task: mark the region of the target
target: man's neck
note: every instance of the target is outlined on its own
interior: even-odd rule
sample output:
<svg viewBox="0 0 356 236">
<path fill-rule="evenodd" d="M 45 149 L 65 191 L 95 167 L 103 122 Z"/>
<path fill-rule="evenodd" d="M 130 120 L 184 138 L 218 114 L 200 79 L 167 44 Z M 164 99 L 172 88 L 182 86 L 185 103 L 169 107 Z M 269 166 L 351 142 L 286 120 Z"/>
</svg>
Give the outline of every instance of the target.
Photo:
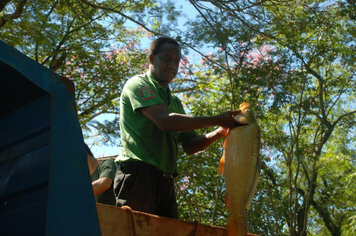
<svg viewBox="0 0 356 236">
<path fill-rule="evenodd" d="M 163 82 L 159 80 L 156 79 L 152 72 L 152 67 L 151 66 L 153 65 L 150 65 L 149 72 L 154 80 L 156 80 L 163 88 L 167 89 L 169 84 L 168 82 Z"/>
</svg>

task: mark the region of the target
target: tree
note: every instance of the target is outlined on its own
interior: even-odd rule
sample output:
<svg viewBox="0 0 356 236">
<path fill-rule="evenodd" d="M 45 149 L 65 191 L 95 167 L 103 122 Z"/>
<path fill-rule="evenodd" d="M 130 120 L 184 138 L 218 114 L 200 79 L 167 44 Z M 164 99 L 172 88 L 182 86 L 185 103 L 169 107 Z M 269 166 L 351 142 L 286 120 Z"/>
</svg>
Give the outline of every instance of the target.
<svg viewBox="0 0 356 236">
<path fill-rule="evenodd" d="M 237 101 L 248 99 L 254 103 L 263 127 L 263 143 L 262 154 L 264 162 L 260 187 L 261 191 L 256 196 L 256 203 L 251 211 L 249 219 L 252 231 L 260 234 L 297 235 L 315 234 L 322 232 L 327 232 L 332 235 L 341 235 L 344 228 L 356 228 L 349 225 L 355 212 L 356 199 L 347 197 L 340 192 L 338 199 L 328 196 L 329 189 L 346 189 L 345 181 L 337 182 L 330 177 L 326 178 L 325 172 L 332 173 L 336 165 L 328 165 L 326 171 L 323 166 L 325 156 L 332 159 L 344 153 L 345 149 L 338 148 L 338 155 L 330 157 L 327 145 L 336 144 L 333 138 L 336 132 L 349 133 L 355 124 L 355 82 L 354 39 L 355 25 L 351 18 L 355 7 L 352 3 L 321 1 L 296 1 L 288 2 L 266 1 L 247 7 L 244 1 L 234 2 L 214 1 L 215 9 L 206 6 L 195 1 L 190 1 L 202 11 L 202 17 L 191 24 L 190 32 L 200 32 L 196 34 L 187 34 L 186 39 L 205 41 L 214 47 L 220 46 L 225 55 L 223 60 L 210 60 L 213 73 L 220 76 L 219 82 L 224 86 L 229 86 L 225 90 L 232 106 L 237 107 Z M 356 167 L 351 158 L 355 156 L 354 143 L 349 136 L 344 136 L 340 145 L 349 142 L 347 158 L 343 159 L 349 170 L 340 172 L 342 178 L 355 183 L 350 174 Z M 271 50 L 260 59 L 257 54 L 264 47 L 271 47 Z M 250 60 L 247 54 L 256 53 Z M 205 106 L 199 102 L 198 110 Z M 240 91 L 240 95 L 236 95 L 236 91 Z"/>
<path fill-rule="evenodd" d="M 58 74 L 74 81 L 76 88 L 76 97 L 79 119 L 86 137 L 99 133 L 103 138 L 102 143 L 110 140 L 113 144 L 118 136 L 117 119 L 119 113 L 118 100 L 123 83 L 133 75 L 144 71 L 146 52 L 140 48 L 141 39 L 147 37 L 144 30 L 128 28 L 124 25 L 127 20 L 125 13 L 136 15 L 142 13 L 146 7 L 151 6 L 148 1 L 124 3 L 114 3 L 110 1 L 101 2 L 116 11 L 105 11 L 99 8 L 90 6 L 84 1 L 39 1 L 34 2 L 19 1 L 4 1 L 1 8 L 2 12 L 0 24 L 1 30 L 1 39 L 8 44 L 16 48 L 39 63 L 47 67 Z M 111 121 L 99 121 L 95 119 L 102 114 L 112 114 L 117 117 Z"/>
</svg>

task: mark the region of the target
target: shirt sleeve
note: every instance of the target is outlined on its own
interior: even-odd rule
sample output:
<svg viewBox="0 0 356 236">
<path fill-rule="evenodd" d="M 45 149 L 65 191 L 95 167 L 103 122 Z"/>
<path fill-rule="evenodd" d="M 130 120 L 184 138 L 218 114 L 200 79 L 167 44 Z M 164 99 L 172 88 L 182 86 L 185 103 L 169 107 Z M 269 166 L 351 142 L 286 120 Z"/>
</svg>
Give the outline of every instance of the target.
<svg viewBox="0 0 356 236">
<path fill-rule="evenodd" d="M 131 104 L 133 111 L 135 112 L 140 108 L 146 107 L 158 104 L 164 104 L 164 102 L 160 97 L 156 88 L 153 87 L 150 83 L 145 80 L 140 76 L 135 76 L 137 77 L 132 78 L 130 82 L 126 84 L 126 85 L 123 91 L 123 102 L 127 102 Z"/>
<path fill-rule="evenodd" d="M 104 177 L 108 177 L 112 179 L 112 181 L 114 181 L 116 172 L 116 166 L 113 160 L 111 159 L 105 159 L 107 160 L 103 160 L 100 166 L 99 173 L 99 179 Z"/>
</svg>

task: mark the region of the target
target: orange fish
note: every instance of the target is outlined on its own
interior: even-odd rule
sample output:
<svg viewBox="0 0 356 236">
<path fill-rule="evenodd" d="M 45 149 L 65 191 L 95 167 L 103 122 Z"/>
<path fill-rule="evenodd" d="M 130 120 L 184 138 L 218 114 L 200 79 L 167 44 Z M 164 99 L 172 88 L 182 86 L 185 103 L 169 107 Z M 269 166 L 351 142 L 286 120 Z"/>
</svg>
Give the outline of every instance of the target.
<svg viewBox="0 0 356 236">
<path fill-rule="evenodd" d="M 255 195 L 260 173 L 260 158 L 259 154 L 260 146 L 260 129 L 255 118 L 253 111 L 248 103 L 244 102 L 240 106 L 241 113 L 234 117 L 237 123 L 237 127 L 230 129 L 224 143 L 223 156 L 220 161 L 218 169 L 220 175 L 224 174 L 226 186 L 225 206 L 229 211 L 226 229 L 228 236 L 246 236 L 247 234 L 245 214 L 246 209 L 250 206 L 252 200 Z"/>
</svg>

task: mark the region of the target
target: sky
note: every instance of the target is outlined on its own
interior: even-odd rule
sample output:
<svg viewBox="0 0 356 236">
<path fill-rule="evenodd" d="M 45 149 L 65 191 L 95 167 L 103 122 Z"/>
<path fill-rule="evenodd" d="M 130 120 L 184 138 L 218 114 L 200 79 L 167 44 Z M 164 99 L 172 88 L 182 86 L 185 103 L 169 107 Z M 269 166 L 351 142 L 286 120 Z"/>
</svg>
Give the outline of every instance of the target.
<svg viewBox="0 0 356 236">
<path fill-rule="evenodd" d="M 107 145 L 109 146 L 103 145 L 92 145 L 93 142 L 90 140 L 85 140 L 89 146 L 92 152 L 96 158 L 108 156 L 111 156 L 118 155 L 120 149 L 118 145 L 118 143 L 114 146 Z M 188 0 L 183 0 L 185 1 L 179 0 L 181 1 L 177 1 L 177 5 L 182 5 L 184 10 L 184 13 L 188 16 L 186 17 L 191 18 L 197 15 L 197 12 L 194 7 L 190 4 Z M 101 121 L 113 119 L 113 116 L 109 115 L 101 115 L 103 116 L 99 116 L 96 120 Z M 142 42 L 141 46 L 144 47 L 149 47 L 149 42 Z M 186 18 L 181 21 L 183 26 L 183 22 L 187 20 Z M 132 27 L 136 27 L 136 25 L 132 25 Z"/>
</svg>

